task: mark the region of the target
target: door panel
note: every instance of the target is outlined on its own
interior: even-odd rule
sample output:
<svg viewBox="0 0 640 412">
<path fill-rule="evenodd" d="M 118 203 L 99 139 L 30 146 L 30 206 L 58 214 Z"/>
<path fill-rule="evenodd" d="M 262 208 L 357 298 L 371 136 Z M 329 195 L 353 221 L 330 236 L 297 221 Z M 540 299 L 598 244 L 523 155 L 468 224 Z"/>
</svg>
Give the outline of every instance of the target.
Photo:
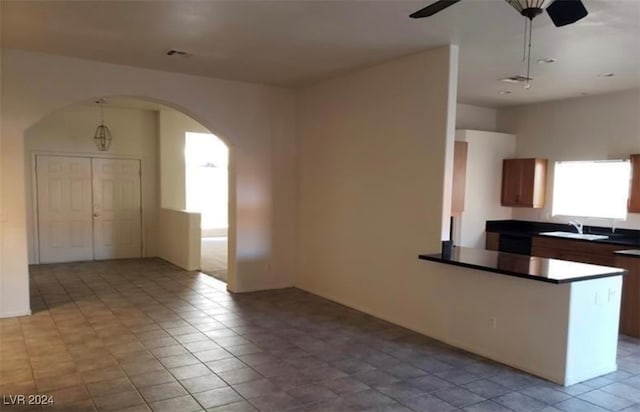
<svg viewBox="0 0 640 412">
<path fill-rule="evenodd" d="M 133 258 L 141 256 L 141 210 L 140 187 L 140 164 L 139 160 L 115 159 L 101 159 L 93 158 L 92 163 L 93 171 L 94 235 L 95 259 Z"/>
<path fill-rule="evenodd" d="M 516 206 L 520 203 L 520 198 L 522 174 L 522 165 L 519 159 L 504 159 L 503 164 L 502 184 L 501 203 L 504 206 Z"/>
<path fill-rule="evenodd" d="M 92 219 L 91 165 L 90 158 L 53 156 L 36 156 L 36 163 L 39 245 L 40 263 L 46 263 L 88 260 L 93 259 Z"/>
<path fill-rule="evenodd" d="M 536 159 L 523 159 L 521 163 L 522 165 L 521 171 L 520 194 L 519 203 L 522 205 L 534 205 L 534 188 L 536 173 Z"/>
</svg>

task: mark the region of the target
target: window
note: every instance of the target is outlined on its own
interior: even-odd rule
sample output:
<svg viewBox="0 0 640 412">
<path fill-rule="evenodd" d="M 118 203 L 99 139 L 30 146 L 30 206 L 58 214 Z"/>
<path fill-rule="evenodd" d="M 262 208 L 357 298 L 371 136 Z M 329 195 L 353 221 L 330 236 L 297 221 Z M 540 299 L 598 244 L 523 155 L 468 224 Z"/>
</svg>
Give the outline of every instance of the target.
<svg viewBox="0 0 640 412">
<path fill-rule="evenodd" d="M 630 181 L 630 161 L 613 160 L 611 161 L 581 161 L 555 162 L 555 174 L 553 192 L 553 204 L 552 211 L 553 215 L 625 219 L 627 214 L 627 203 Z"/>
<path fill-rule="evenodd" d="M 185 137 L 186 189 L 186 204 L 187 210 L 200 212 L 202 229 L 213 229 L 226 228 L 228 224 L 227 206 L 228 200 L 228 147 L 213 134 L 186 132 Z"/>
</svg>

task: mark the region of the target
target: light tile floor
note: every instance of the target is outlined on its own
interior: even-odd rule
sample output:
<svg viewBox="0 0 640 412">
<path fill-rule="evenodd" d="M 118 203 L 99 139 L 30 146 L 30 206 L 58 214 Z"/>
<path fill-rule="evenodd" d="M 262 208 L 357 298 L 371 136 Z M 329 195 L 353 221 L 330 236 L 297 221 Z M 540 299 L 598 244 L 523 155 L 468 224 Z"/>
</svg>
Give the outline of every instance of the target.
<svg viewBox="0 0 640 412">
<path fill-rule="evenodd" d="M 125 411 L 283 411 L 455 411 L 592 411 L 613 410 L 640 411 L 640 342 L 622 337 L 619 342 L 619 372 L 565 388 L 451 347 L 383 321 L 295 289 L 232 295 L 226 292 L 225 284 L 205 274 L 181 271 L 159 260 L 127 260 L 121 261 L 44 265 L 31 267 L 32 316 L 0 320 L 0 390 L 6 404 L 11 394 L 46 394 L 54 397 L 55 405 L 21 410 L 64 411 L 120 410 Z M 0 404 L 1 411 L 20 409 Z"/>
</svg>

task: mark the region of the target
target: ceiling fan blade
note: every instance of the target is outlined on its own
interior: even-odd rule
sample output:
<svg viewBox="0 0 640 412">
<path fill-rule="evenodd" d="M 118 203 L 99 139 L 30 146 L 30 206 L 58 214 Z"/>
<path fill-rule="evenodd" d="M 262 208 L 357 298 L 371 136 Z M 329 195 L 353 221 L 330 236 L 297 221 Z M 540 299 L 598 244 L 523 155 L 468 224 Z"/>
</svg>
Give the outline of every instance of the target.
<svg viewBox="0 0 640 412">
<path fill-rule="evenodd" d="M 555 25 L 555 26 L 559 27 L 574 23 L 588 15 L 588 12 L 583 4 L 581 0 L 556 0 L 547 7 L 546 10 L 549 16 Z"/>
<path fill-rule="evenodd" d="M 461 0 L 438 0 L 438 1 L 415 12 L 410 15 L 411 18 L 423 18 L 431 16 L 460 1 Z"/>
</svg>

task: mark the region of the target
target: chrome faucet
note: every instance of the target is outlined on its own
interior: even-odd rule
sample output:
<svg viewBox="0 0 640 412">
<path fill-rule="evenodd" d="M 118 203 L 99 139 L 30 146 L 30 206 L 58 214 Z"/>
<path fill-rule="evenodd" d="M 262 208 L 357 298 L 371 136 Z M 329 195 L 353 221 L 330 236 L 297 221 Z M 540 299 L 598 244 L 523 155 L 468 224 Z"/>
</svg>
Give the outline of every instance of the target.
<svg viewBox="0 0 640 412">
<path fill-rule="evenodd" d="M 580 221 L 576 220 L 573 220 L 569 222 L 569 225 L 575 227 L 577 231 L 579 234 L 583 234 L 583 225 Z"/>
</svg>

